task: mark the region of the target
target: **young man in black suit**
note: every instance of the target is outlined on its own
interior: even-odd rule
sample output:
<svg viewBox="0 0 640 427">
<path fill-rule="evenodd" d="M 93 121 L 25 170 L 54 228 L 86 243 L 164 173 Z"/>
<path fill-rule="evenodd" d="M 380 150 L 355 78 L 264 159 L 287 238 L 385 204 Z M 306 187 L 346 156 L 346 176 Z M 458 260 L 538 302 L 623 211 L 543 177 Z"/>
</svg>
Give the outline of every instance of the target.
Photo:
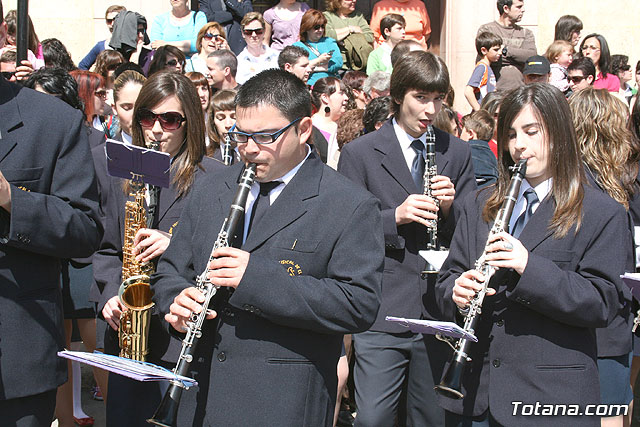
<svg viewBox="0 0 640 427">
<path fill-rule="evenodd" d="M 216 249 L 208 277 L 220 288 L 212 305 L 216 322 L 206 322 L 190 371 L 199 382 L 199 388 L 185 392 L 179 414 L 179 425 L 297 425 L 332 426 L 337 387 L 336 366 L 340 356 L 343 334 L 366 331 L 374 321 L 378 309 L 383 265 L 383 239 L 379 202 L 371 195 L 323 164 L 307 143 L 312 131 L 310 97 L 301 80 L 286 71 L 273 69 L 262 72 L 245 83 L 237 94 L 237 125 L 228 135 L 237 143 L 243 162 L 257 164 L 256 178 L 247 201 L 243 227 L 236 230 L 242 246 Z M 245 165 L 238 164 L 213 174 L 195 185 L 177 228 L 152 280 L 157 306 L 175 331 L 183 332 L 190 313 L 201 313 L 203 296 L 194 286 L 195 277 L 207 267 L 209 255 L 238 187 L 238 178 Z M 251 217 L 257 204 L 265 215 Z"/>
<path fill-rule="evenodd" d="M 57 387 L 67 380 L 66 359 L 59 358 L 55 353 L 63 349 L 64 339 L 60 282 L 60 258 L 87 257 L 97 249 L 102 232 L 98 214 L 98 197 L 88 140 L 81 113 L 59 100 L 9 82 L 0 76 L 0 355 L 0 425 L 49 426 L 53 417 Z M 0 2 L 0 32 L 4 31 L 2 4 Z"/>
<path fill-rule="evenodd" d="M 405 328 L 385 321 L 385 316 L 432 319 L 439 319 L 434 293 L 435 277 L 420 278 L 426 262 L 417 252 L 426 247 L 427 225 L 433 219 L 438 219 L 438 239 L 442 245 L 448 247 L 458 214 L 457 201 L 476 188 L 469 146 L 457 138 L 434 127 L 437 173 L 432 181 L 433 199 L 423 194 L 419 161 L 424 172 L 424 151 L 426 136 L 449 88 L 448 71 L 443 61 L 431 53 L 416 51 L 407 54 L 395 65 L 391 80 L 394 117 L 379 129 L 348 144 L 342 150 L 338 170 L 371 192 L 381 201 L 386 252 L 381 307 L 374 325 L 369 331 L 354 336 L 356 397 L 358 409 L 356 426 L 390 426 L 398 418 L 400 425 L 444 425 L 444 412 L 438 408 L 433 386 L 439 382 L 442 369 L 448 355 L 448 347 L 431 336 L 409 333 Z"/>
</svg>

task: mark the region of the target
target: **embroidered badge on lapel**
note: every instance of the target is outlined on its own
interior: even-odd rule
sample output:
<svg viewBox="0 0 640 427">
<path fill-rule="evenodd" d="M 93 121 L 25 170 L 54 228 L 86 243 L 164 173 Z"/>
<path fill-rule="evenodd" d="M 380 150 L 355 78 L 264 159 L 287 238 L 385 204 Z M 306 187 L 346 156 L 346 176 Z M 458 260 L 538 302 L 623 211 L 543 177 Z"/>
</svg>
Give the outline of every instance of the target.
<svg viewBox="0 0 640 427">
<path fill-rule="evenodd" d="M 170 228 L 168 232 L 171 236 L 173 233 L 174 229 L 178 224 L 179 221 L 176 221 Z"/>
<path fill-rule="evenodd" d="M 30 190 L 23 186 L 18 186 L 17 188 L 24 191 L 29 192 L 30 192 Z"/>
<path fill-rule="evenodd" d="M 280 260 L 279 263 L 287 268 L 287 273 L 291 276 L 301 275 L 302 274 L 302 270 L 299 264 L 298 264 L 291 260 Z"/>
</svg>

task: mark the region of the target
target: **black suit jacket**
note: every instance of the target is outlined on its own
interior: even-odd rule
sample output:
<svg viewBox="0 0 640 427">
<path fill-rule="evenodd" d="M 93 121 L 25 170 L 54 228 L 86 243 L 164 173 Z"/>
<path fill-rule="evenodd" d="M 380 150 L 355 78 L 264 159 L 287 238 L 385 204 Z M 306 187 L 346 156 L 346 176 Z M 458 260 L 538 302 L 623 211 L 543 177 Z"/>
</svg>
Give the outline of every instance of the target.
<svg viewBox="0 0 640 427">
<path fill-rule="evenodd" d="M 485 298 L 476 332 L 479 342 L 472 344 L 469 355 L 473 360 L 463 373 L 463 401 L 439 397 L 441 406 L 452 412 L 468 415 L 479 415 L 488 409 L 501 425 L 535 426 L 600 425 L 599 418 L 513 416 L 514 405 L 510 402 L 579 404 L 584 411 L 586 404 L 598 404 L 600 400 L 595 329 L 605 327 L 620 309 L 617 281 L 626 264 L 629 240 L 626 213 L 621 205 L 589 186 L 585 186 L 582 223 L 578 233 L 573 227 L 564 238 L 556 239 L 548 228 L 556 205 L 550 195 L 544 199 L 523 230 L 519 239 L 529 252 L 528 262 L 522 277 L 512 270 L 498 270 L 491 280 L 489 286 L 496 289 L 496 295 Z M 452 321 L 457 311 L 451 298 L 455 279 L 462 273 L 472 268 L 484 249 L 490 226 L 482 218 L 482 211 L 490 189 L 480 191 L 480 196 L 470 195 L 467 199 L 453 238 L 450 254 L 437 285 L 438 300 L 442 305 L 442 309 Z"/>
<path fill-rule="evenodd" d="M 410 194 L 423 193 L 415 185 L 393 128 L 392 120 L 388 120 L 379 130 L 365 135 L 343 146 L 337 170 L 374 194 L 381 202 L 386 251 L 381 308 L 372 330 L 387 332 L 406 332 L 406 328 L 383 320 L 388 316 L 435 319 L 439 318 L 433 291 L 435 279 L 422 280 L 419 275 L 427 263 L 417 252 L 426 248 L 426 227 L 414 222 L 399 226 L 395 223 L 395 210 Z M 476 186 L 469 145 L 455 137 L 434 127 L 436 137 L 436 161 L 438 174 L 448 176 L 455 186 L 456 194 L 454 203 L 446 220 L 440 219 L 438 229 L 438 239 L 447 248 L 459 213 L 459 201 L 467 194 L 475 190 Z"/>
<path fill-rule="evenodd" d="M 109 299 L 117 295 L 122 279 L 122 256 L 124 229 L 124 217 L 126 201 L 131 199 L 124 192 L 122 186 L 124 180 L 111 178 L 109 195 L 105 209 L 106 219 L 106 227 L 105 234 L 98 251 L 93 258 L 94 270 L 94 277 L 100 292 L 98 300 L 98 316 L 102 321 L 102 310 Z M 160 188 L 155 219 L 152 228 L 172 234 L 179 224 L 179 218 L 189 194 L 183 197 L 178 197 L 175 188 L 171 186 L 166 188 Z M 147 360 L 154 363 L 175 364 L 181 345 L 176 339 L 171 340 L 169 335 L 161 328 L 159 316 L 153 315 L 152 319 L 149 338 L 150 342 L 150 353 Z M 196 169 L 194 180 L 199 181 L 205 175 L 225 166 L 218 161 L 205 157 L 201 163 L 202 169 Z M 104 339 L 105 351 L 118 354 L 117 332 L 108 326 Z"/>
<path fill-rule="evenodd" d="M 8 82 L 0 76 L 0 170 L 11 185 L 11 215 L 0 208 L 0 400 L 9 399 L 37 394 L 54 389 L 66 380 L 66 362 L 55 354 L 64 347 L 60 282 L 60 258 L 82 257 L 91 255 L 98 245 L 102 232 L 102 227 L 99 221 L 95 174 L 89 151 L 89 144 L 81 113 L 56 98 Z"/>
<path fill-rule="evenodd" d="M 341 352 L 342 334 L 367 330 L 374 321 L 378 307 L 383 259 L 383 243 L 379 205 L 376 199 L 323 164 L 314 152 L 307 159 L 258 224 L 252 230 L 242 249 L 251 253 L 247 268 L 237 289 L 231 294 L 221 289 L 214 307 L 219 317 L 218 324 L 208 320 L 191 368 L 200 385 L 195 412 L 189 406 L 181 407 L 180 425 L 210 425 L 331 426 L 337 388 L 336 365 Z M 152 279 L 156 302 L 160 311 L 166 313 L 175 296 L 183 289 L 194 285 L 196 276 L 204 270 L 212 248 L 238 187 L 237 180 L 243 166 L 238 164 L 210 176 L 197 185 L 180 219 L 180 224 Z M 194 391 L 188 390 L 183 400 L 194 399 Z"/>
</svg>

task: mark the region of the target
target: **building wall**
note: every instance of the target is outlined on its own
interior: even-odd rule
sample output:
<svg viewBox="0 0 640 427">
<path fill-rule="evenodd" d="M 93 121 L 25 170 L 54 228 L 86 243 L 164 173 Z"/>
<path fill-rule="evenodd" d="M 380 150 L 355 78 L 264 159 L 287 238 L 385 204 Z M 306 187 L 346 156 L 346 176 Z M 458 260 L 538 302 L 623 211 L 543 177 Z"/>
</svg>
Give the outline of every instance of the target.
<svg viewBox="0 0 640 427">
<path fill-rule="evenodd" d="M 640 45 L 633 41 L 640 38 L 640 27 L 635 25 L 636 17 L 640 15 L 640 1 L 623 2 L 623 7 L 603 7 L 602 1 L 586 0 L 580 3 L 554 0 L 525 0 L 525 13 L 521 24 L 534 32 L 539 53 L 543 54 L 547 47 L 553 40 L 555 23 L 560 16 L 571 13 L 581 18 L 584 24 L 583 36 L 596 31 L 604 35 L 609 43 L 612 54 L 621 53 L 629 55 L 632 66 L 640 59 Z M 108 33 L 104 20 L 104 13 L 109 4 L 122 4 L 130 10 L 144 12 L 150 26 L 153 17 L 170 9 L 169 0 L 59 0 L 54 2 L 46 0 L 30 0 L 29 10 L 38 36 L 42 39 L 53 37 L 59 38 L 68 48 L 76 64 L 86 54 L 97 41 L 106 38 Z M 456 93 L 455 108 L 462 113 L 470 112 L 470 108 L 463 95 L 464 88 L 474 66 L 476 53 L 474 43 L 477 28 L 484 23 L 494 20 L 498 14 L 495 0 L 425 0 L 429 11 L 440 10 L 440 16 L 431 16 L 435 30 L 437 20 L 441 29 L 438 35 L 439 53 L 449 66 L 452 84 Z M 16 0 L 2 0 L 5 12 L 16 7 Z M 376 0 L 360 0 L 359 9 L 374 4 Z"/>
</svg>

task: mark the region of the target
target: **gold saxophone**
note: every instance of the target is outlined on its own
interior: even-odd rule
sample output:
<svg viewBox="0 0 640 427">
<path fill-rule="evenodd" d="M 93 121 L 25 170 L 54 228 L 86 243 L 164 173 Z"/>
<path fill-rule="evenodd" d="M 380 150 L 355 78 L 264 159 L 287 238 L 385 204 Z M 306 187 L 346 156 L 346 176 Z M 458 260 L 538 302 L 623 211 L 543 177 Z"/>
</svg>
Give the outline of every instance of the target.
<svg viewBox="0 0 640 427">
<path fill-rule="evenodd" d="M 119 290 L 119 297 L 126 310 L 121 314 L 119 332 L 120 356 L 135 360 L 144 361 L 149 351 L 149 344 L 148 339 L 151 315 L 153 304 L 149 278 L 154 269 L 152 263 L 141 263 L 137 261 L 133 252 L 135 236 L 139 229 L 147 227 L 147 214 L 144 206 L 145 190 L 144 183 L 139 175 L 132 174 L 134 178 L 130 179 L 131 195 L 135 200 L 126 202 L 123 247 L 122 283 Z"/>
</svg>

